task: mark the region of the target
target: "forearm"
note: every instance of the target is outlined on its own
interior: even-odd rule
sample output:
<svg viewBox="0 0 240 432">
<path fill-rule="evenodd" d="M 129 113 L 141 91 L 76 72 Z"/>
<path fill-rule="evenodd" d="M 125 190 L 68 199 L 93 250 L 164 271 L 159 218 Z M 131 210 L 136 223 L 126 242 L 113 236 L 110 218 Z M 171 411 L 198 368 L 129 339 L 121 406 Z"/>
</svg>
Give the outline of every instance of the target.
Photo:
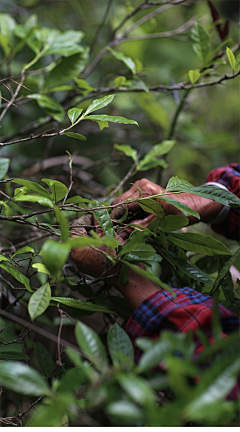
<svg viewBox="0 0 240 432">
<path fill-rule="evenodd" d="M 223 205 L 215 202 L 209 199 L 203 198 L 193 194 L 185 192 L 187 193 L 174 194 L 168 195 L 168 197 L 176 200 L 186 205 L 197 212 L 200 216 L 200 221 L 208 223 L 215 219 L 222 209 Z M 179 215 L 183 215 L 182 211 L 178 209 L 172 205 L 165 202 L 164 201 L 163 206 L 165 211 L 165 215 L 171 215 L 169 214 Z M 199 219 L 193 216 L 188 217 L 190 225 L 194 223 L 199 222 Z"/>
<path fill-rule="evenodd" d="M 118 277 L 112 279 L 113 286 L 120 291 L 127 301 L 131 309 L 134 310 L 146 299 L 150 296 L 161 290 L 159 286 L 154 284 L 154 283 L 135 272 L 130 269 L 128 281 L 124 285 L 120 285 L 118 281 Z"/>
</svg>

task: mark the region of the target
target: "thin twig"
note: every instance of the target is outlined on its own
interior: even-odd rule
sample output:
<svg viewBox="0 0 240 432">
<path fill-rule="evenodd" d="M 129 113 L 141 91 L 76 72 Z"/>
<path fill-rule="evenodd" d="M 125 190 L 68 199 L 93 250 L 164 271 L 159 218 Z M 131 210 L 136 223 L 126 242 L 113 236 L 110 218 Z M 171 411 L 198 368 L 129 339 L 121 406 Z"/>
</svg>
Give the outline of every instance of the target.
<svg viewBox="0 0 240 432">
<path fill-rule="evenodd" d="M 79 352 L 80 352 L 80 348 L 63 339 L 62 338 L 58 339 L 58 337 L 47 331 L 18 317 L 1 309 L 0 310 L 0 315 L 2 315 L 11 320 L 16 322 L 21 325 L 33 331 L 50 340 L 57 344 L 58 344 L 59 341 L 62 346 L 71 348 Z M 0 343 L 4 343 L 2 342 L 0 342 Z"/>
<path fill-rule="evenodd" d="M 174 30 L 165 32 L 156 33 L 139 35 L 134 36 L 130 37 L 125 37 L 127 38 L 122 39 L 120 43 L 128 42 L 129 41 L 142 40 L 160 38 L 166 38 L 181 34 L 186 33 L 188 29 L 192 26 L 195 21 L 195 18 L 191 18 L 189 21 L 182 25 L 178 28 Z M 184 40 L 188 40 L 188 37 L 187 39 Z"/>
<path fill-rule="evenodd" d="M 23 69 L 21 73 L 21 80 L 16 89 L 11 99 L 5 108 L 2 112 L 0 116 L 0 122 L 4 116 L 9 108 L 13 103 L 17 96 L 23 84 L 25 77 L 25 70 Z"/>
<path fill-rule="evenodd" d="M 136 22 L 131 26 L 125 30 L 120 34 L 116 35 L 108 44 L 105 48 L 103 48 L 95 58 L 91 64 L 83 71 L 83 75 L 84 79 L 92 73 L 92 72 L 105 54 L 108 50 L 107 48 L 110 47 L 110 48 L 114 46 L 115 45 L 120 43 L 120 41 L 124 39 L 126 35 L 133 31 L 136 28 L 141 25 L 145 22 L 151 19 L 157 15 L 174 6 L 182 3 L 186 1 L 187 0 L 177 0 L 174 2 L 169 3 L 163 5 L 159 8 L 145 16 Z"/>
<path fill-rule="evenodd" d="M 103 200 L 107 201 L 110 198 L 114 196 L 116 192 L 120 189 L 129 178 L 133 172 L 136 167 L 140 157 L 140 152 L 139 150 L 136 161 L 134 163 L 128 172 L 125 176 L 121 181 L 117 187 L 109 194 L 110 195 Z"/>
<path fill-rule="evenodd" d="M 90 49 L 90 53 L 91 55 L 95 47 L 100 34 L 108 16 L 112 3 L 113 0 L 108 0 L 107 8 L 106 8 L 102 21 L 95 34 L 93 38 L 92 45 L 91 43 Z"/>
</svg>

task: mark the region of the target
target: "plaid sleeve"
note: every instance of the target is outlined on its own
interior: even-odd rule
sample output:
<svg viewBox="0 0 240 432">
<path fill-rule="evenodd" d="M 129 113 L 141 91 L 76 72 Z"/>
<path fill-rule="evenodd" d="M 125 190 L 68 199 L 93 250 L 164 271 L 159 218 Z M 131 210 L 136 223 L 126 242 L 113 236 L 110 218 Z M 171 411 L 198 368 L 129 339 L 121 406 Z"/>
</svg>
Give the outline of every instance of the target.
<svg viewBox="0 0 240 432">
<path fill-rule="evenodd" d="M 224 167 L 218 168 L 212 171 L 208 174 L 207 181 L 210 182 L 217 182 L 227 187 L 229 191 L 235 194 L 240 198 L 240 164 L 233 163 Z M 229 213 L 226 219 L 222 222 L 216 225 L 212 225 L 212 229 L 230 239 L 240 240 L 239 220 L 240 214 L 240 207 L 236 208 L 231 208 Z"/>
<path fill-rule="evenodd" d="M 172 288 L 176 295 L 175 300 L 169 291 L 162 290 L 145 299 L 134 312 L 127 324 L 127 331 L 133 343 L 135 361 L 138 362 L 141 356 L 142 352 L 135 344 L 135 340 L 140 337 L 148 337 L 155 339 L 159 337 L 161 331 L 168 330 L 181 333 L 194 332 L 198 329 L 201 329 L 207 337 L 210 344 L 214 342 L 212 334 L 212 322 L 214 301 L 211 296 L 204 295 L 188 287 L 185 287 L 180 289 Z M 239 318 L 219 303 L 219 311 L 222 327 L 222 337 L 226 337 L 231 332 L 239 329 Z M 195 334 L 194 338 L 195 346 L 195 351 L 194 356 L 197 356 L 204 348 L 199 338 Z M 232 399 L 237 399 L 239 392 L 239 383 L 237 383 L 229 397 Z"/>
</svg>

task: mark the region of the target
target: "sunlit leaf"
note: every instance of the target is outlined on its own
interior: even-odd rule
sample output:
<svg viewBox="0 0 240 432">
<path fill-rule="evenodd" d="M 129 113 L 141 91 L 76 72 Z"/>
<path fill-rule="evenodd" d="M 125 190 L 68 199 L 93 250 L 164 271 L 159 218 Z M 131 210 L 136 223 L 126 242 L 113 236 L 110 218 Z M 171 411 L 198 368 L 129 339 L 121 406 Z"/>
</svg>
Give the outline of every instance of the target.
<svg viewBox="0 0 240 432">
<path fill-rule="evenodd" d="M 69 137 L 77 139 L 84 140 L 85 142 L 86 138 L 86 137 L 81 134 L 77 133 L 70 132 L 66 132 L 62 135 L 70 136 Z"/>
<path fill-rule="evenodd" d="M 6 158 L 0 157 L 0 179 L 1 181 L 6 174 L 8 170 L 10 162 L 10 159 Z"/>
<path fill-rule="evenodd" d="M 1 362 L 0 375 L 0 385 L 12 391 L 22 394 L 30 395 L 35 396 L 48 395 L 50 394 L 50 390 L 46 382 L 40 375 L 37 371 L 27 365 L 20 362 L 14 362 L 8 361 L 6 362 Z"/>
<path fill-rule="evenodd" d="M 132 58 L 126 56 L 121 52 L 111 49 L 113 48 L 108 47 L 107 48 L 112 54 L 115 58 L 121 61 L 130 69 L 134 76 L 136 73 L 136 66 Z"/>
<path fill-rule="evenodd" d="M 72 308 L 84 310 L 92 312 L 97 312 L 114 313 L 114 311 L 110 310 L 103 306 L 97 305 L 93 303 L 77 299 L 65 297 L 52 297 L 51 300 Z"/>
<path fill-rule="evenodd" d="M 199 23 L 195 22 L 194 26 L 193 26 L 191 31 L 190 36 L 193 42 L 192 46 L 200 61 L 203 65 L 206 63 L 210 49 L 210 40 L 208 32 Z"/>
<path fill-rule="evenodd" d="M 2 268 L 11 275 L 22 284 L 25 286 L 28 291 L 33 292 L 33 291 L 30 286 L 29 281 L 29 279 L 21 273 L 15 268 L 7 264 L 3 263 L 1 263 L 0 266 Z"/>
<path fill-rule="evenodd" d="M 114 148 L 120 152 L 124 153 L 127 157 L 128 156 L 132 158 L 134 162 L 137 160 L 137 151 L 138 150 L 134 149 L 128 145 L 122 145 L 114 144 Z"/>
<path fill-rule="evenodd" d="M 42 287 L 38 288 L 31 297 L 29 301 L 28 308 L 29 314 L 31 318 L 32 321 L 46 310 L 49 305 L 51 297 L 51 291 L 49 283 L 45 283 Z"/>
<path fill-rule="evenodd" d="M 110 122 L 124 124 L 133 124 L 138 125 L 138 123 L 134 120 L 123 118 L 125 117 L 106 115 L 87 115 L 89 116 L 85 116 L 85 120 L 99 121 L 104 122 Z"/>
<path fill-rule="evenodd" d="M 79 321 L 75 328 L 75 335 L 79 346 L 83 351 L 86 356 L 96 365 L 96 367 L 101 369 L 106 365 L 108 364 L 107 358 L 106 356 L 105 349 L 99 337 L 91 328 Z"/>
<path fill-rule="evenodd" d="M 66 243 L 58 243 L 58 242 L 51 239 L 48 239 L 44 244 L 40 253 L 41 256 L 44 264 L 53 276 L 57 275 L 60 270 L 61 270 L 67 259 L 70 251 L 69 245 Z"/>
<path fill-rule="evenodd" d="M 102 98 L 94 100 L 90 106 L 87 109 L 84 114 L 84 117 L 88 115 L 89 113 L 102 108 L 110 104 L 112 101 L 115 95 L 109 95 Z"/>
<path fill-rule="evenodd" d="M 233 70 L 235 70 L 236 66 L 236 60 L 234 55 L 230 48 L 227 47 L 226 49 L 226 53 L 230 64 Z"/>
<path fill-rule="evenodd" d="M 74 108 L 70 108 L 72 109 L 68 110 L 68 116 L 72 124 L 78 119 L 81 114 L 83 110 L 84 109 Z"/>
</svg>

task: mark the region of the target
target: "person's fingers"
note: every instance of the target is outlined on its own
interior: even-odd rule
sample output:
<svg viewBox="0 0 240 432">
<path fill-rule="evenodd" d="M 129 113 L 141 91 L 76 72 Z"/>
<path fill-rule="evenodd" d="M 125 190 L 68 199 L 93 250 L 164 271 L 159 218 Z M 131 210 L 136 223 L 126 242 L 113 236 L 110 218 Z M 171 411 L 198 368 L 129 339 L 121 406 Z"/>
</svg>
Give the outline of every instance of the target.
<svg viewBox="0 0 240 432">
<path fill-rule="evenodd" d="M 139 225 L 143 227 L 146 227 L 157 217 L 153 214 L 149 214 L 149 215 L 142 219 L 135 219 L 131 221 L 131 224 L 134 224 Z M 134 227 L 125 227 L 127 228 L 123 228 L 119 233 L 119 236 L 124 240 L 126 240 L 134 229 Z"/>
</svg>

